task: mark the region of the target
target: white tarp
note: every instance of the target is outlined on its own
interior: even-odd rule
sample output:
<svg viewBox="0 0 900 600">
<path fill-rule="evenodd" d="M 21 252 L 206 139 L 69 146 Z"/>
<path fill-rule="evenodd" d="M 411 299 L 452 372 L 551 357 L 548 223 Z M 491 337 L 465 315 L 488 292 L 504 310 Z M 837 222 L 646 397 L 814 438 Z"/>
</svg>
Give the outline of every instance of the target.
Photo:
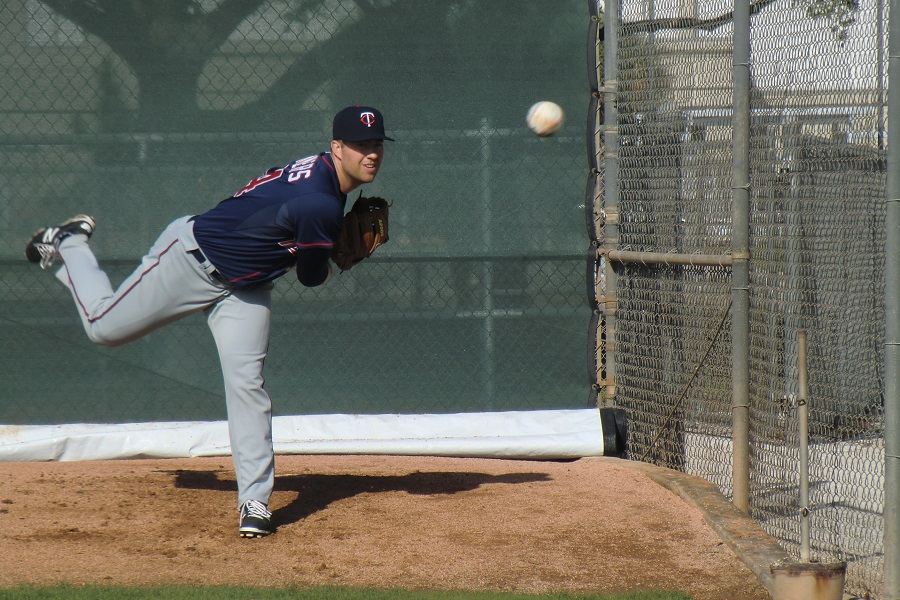
<svg viewBox="0 0 900 600">
<path fill-rule="evenodd" d="M 367 454 L 549 459 L 561 459 L 603 455 L 603 435 L 599 411 L 595 409 L 523 411 L 445 414 L 327 415 L 283 416 L 273 418 L 273 435 L 276 454 Z M 227 422 L 163 422 L 120 424 L 85 424 L 0 426 L 0 461 L 61 461 L 145 458 L 180 458 L 230 455 Z"/>
</svg>

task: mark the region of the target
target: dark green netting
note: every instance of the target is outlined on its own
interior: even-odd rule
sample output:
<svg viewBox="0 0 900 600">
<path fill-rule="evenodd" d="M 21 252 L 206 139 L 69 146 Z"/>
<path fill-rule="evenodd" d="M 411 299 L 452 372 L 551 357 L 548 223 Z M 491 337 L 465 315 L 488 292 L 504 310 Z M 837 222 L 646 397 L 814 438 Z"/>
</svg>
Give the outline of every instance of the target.
<svg viewBox="0 0 900 600">
<path fill-rule="evenodd" d="M 347 104 L 366 103 L 382 109 L 391 136 L 381 175 L 365 191 L 393 199 L 391 240 L 376 257 L 318 289 L 303 289 L 289 275 L 276 284 L 271 347 L 265 375 L 278 414 L 434 412 L 586 407 L 590 388 L 584 347 L 591 314 L 585 296 L 585 119 L 589 98 L 584 52 L 589 9 L 582 0 L 383 1 L 108 2 L 19 0 L 0 7 L 0 303 L 0 368 L 4 374 L 0 424 L 224 419 L 223 391 L 215 348 L 202 315 L 188 318 L 124 348 L 94 347 L 84 335 L 69 296 L 51 274 L 25 262 L 22 251 L 32 231 L 84 211 L 99 220 L 92 246 L 116 285 L 130 272 L 164 226 L 176 217 L 204 211 L 267 169 L 327 148 L 332 114 Z M 536 138 L 523 124 L 528 106 L 541 99 L 555 100 L 567 111 L 567 124 L 554 138 Z"/>
</svg>

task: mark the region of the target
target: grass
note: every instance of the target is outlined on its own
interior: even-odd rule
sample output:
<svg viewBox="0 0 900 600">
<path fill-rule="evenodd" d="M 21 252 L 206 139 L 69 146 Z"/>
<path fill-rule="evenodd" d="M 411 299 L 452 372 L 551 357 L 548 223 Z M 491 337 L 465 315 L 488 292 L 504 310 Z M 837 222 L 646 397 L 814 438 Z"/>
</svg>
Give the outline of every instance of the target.
<svg viewBox="0 0 900 600">
<path fill-rule="evenodd" d="M 78 587 L 68 586 L 42 587 L 20 586 L 11 588 L 0 588 L 0 599 L 5 600 L 690 600 L 689 596 L 679 592 L 647 591 L 608 595 L 578 594 L 547 594 L 539 595 L 496 592 L 462 592 L 357 589 L 339 588 L 285 589 L 226 587 L 197 587 L 183 586 L 142 588 L 97 586 Z"/>
</svg>

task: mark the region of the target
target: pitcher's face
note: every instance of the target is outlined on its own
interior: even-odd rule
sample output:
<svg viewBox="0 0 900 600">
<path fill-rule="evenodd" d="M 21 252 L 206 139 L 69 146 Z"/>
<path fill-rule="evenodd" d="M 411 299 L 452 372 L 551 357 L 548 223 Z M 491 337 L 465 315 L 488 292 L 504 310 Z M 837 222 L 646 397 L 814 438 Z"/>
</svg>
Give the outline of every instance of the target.
<svg viewBox="0 0 900 600">
<path fill-rule="evenodd" d="M 337 170 L 342 192 L 346 193 L 365 183 L 371 183 L 375 178 L 382 163 L 384 154 L 384 140 L 343 141 L 334 139 L 331 144 L 332 156 Z"/>
</svg>

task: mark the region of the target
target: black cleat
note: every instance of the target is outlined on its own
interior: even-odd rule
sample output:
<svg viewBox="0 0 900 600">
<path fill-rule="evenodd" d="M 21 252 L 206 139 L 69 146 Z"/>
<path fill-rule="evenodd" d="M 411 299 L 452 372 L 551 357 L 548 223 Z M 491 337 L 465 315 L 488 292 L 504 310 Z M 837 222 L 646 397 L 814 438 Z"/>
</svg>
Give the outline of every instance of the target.
<svg viewBox="0 0 900 600">
<path fill-rule="evenodd" d="M 30 241 L 26 246 L 25 255 L 28 261 L 32 263 L 39 263 L 42 269 L 49 268 L 58 257 L 58 245 L 64 239 L 75 234 L 83 234 L 90 237 L 96 226 L 94 219 L 86 215 L 78 215 L 57 226 L 42 228 L 35 233 Z"/>
<path fill-rule="evenodd" d="M 267 508 L 266 504 L 255 500 L 248 500 L 241 506 L 240 513 L 240 535 L 244 538 L 258 538 L 268 536 L 276 531 L 271 519 L 272 514 Z"/>
</svg>

